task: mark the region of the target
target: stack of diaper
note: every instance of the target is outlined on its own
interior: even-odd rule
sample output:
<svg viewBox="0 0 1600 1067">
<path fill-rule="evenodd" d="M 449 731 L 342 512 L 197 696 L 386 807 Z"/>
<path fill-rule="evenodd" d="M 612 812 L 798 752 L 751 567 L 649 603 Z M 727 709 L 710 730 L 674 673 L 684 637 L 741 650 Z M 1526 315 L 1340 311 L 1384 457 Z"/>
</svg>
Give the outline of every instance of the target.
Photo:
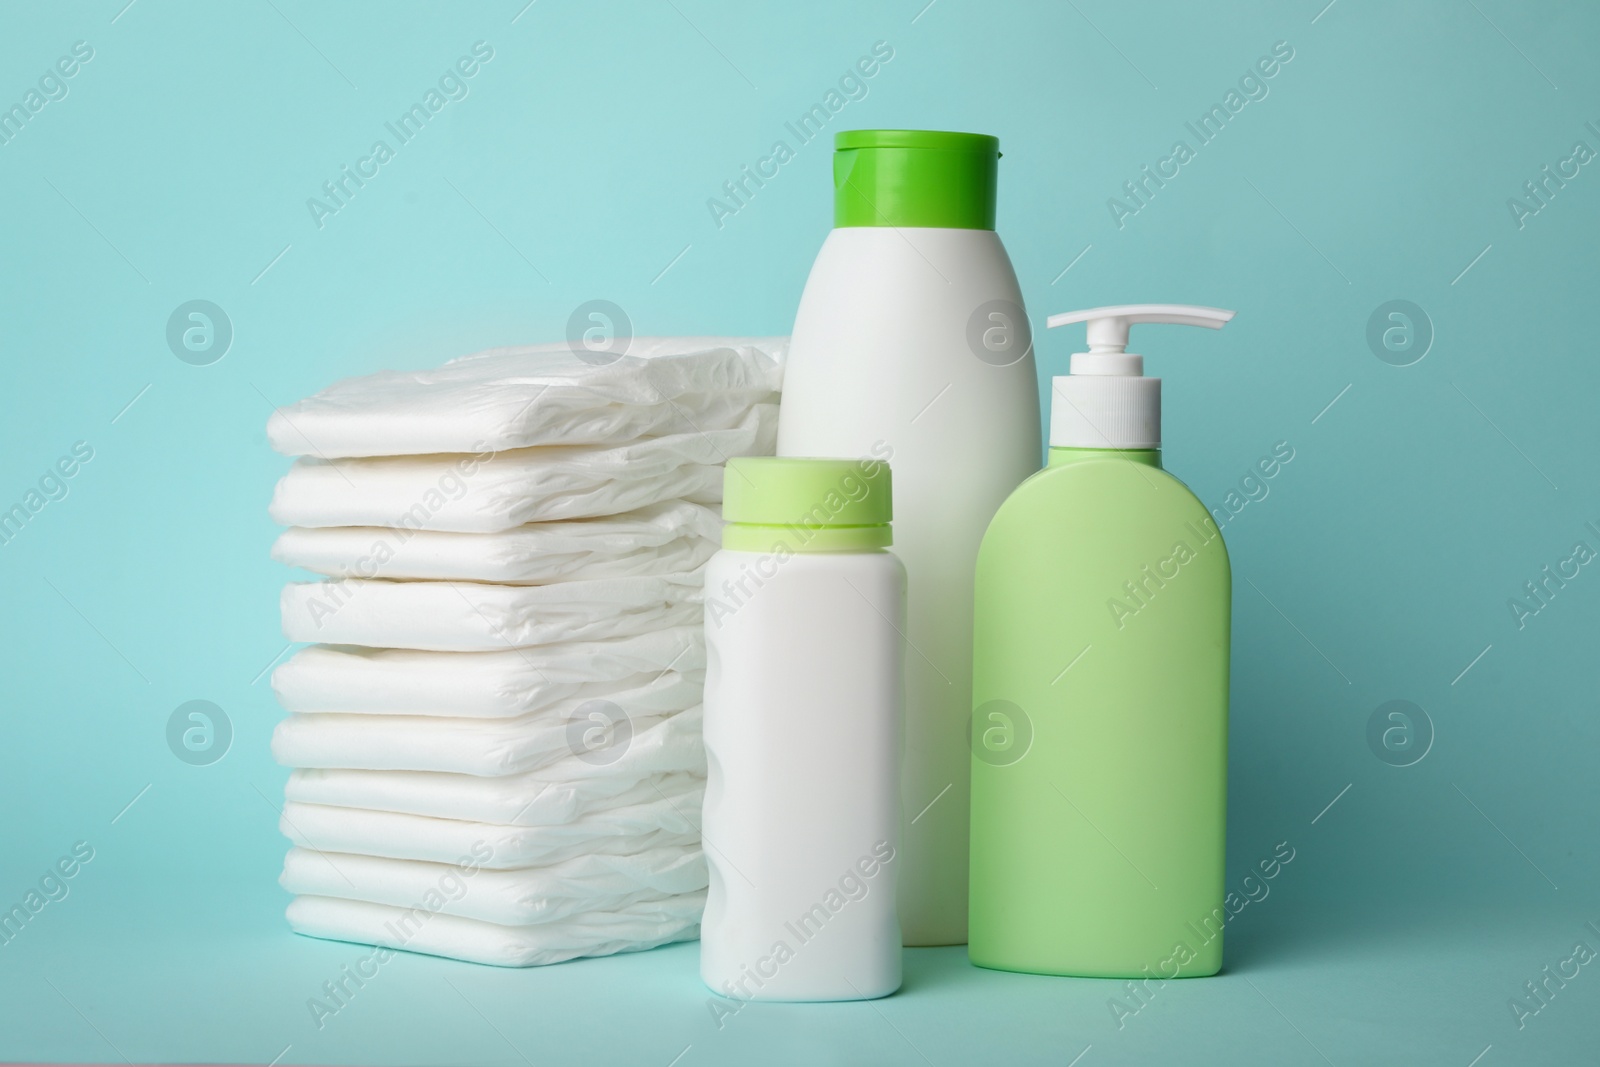
<svg viewBox="0 0 1600 1067">
<path fill-rule="evenodd" d="M 638 338 L 624 357 L 573 351 L 567 344 L 489 350 L 426 373 L 384 373 L 343 382 L 274 414 L 267 430 L 274 449 L 299 458 L 275 490 L 270 514 L 288 528 L 273 546 L 274 559 L 327 577 L 287 585 L 280 600 L 285 634 L 306 646 L 274 672 L 273 687 L 287 712 L 272 738 L 275 758 L 292 768 L 280 827 L 293 844 L 282 874 L 291 926 L 300 933 L 517 967 L 639 949 L 697 936 L 707 880 L 698 827 L 706 766 L 699 725 L 706 650 L 701 626 L 703 565 L 717 547 L 722 466 L 728 457 L 772 453 L 783 339 Z"/>
</svg>

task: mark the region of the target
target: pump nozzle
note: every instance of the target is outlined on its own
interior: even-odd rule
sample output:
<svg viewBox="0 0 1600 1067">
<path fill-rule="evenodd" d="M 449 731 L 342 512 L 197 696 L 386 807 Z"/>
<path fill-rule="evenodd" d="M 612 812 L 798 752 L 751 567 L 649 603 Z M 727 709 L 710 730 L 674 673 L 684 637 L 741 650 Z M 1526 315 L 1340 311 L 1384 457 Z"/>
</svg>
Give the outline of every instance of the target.
<svg viewBox="0 0 1600 1067">
<path fill-rule="evenodd" d="M 1160 447 L 1160 379 L 1143 378 L 1143 356 L 1126 352 L 1130 327 L 1136 323 L 1177 324 L 1219 329 L 1236 315 L 1232 310 L 1186 305 L 1151 304 L 1110 306 L 1053 315 L 1047 321 L 1049 328 L 1085 321 L 1090 351 L 1072 354 L 1069 375 L 1053 378 L 1051 447 L 1147 449 Z"/>
<path fill-rule="evenodd" d="M 1053 315 L 1047 319 L 1048 328 L 1081 322 L 1088 322 L 1087 334 L 1091 352 L 1123 353 L 1128 342 L 1129 328 L 1137 323 L 1180 324 L 1219 329 L 1236 315 L 1233 311 L 1202 306 L 1151 304 L 1110 306 Z"/>
</svg>

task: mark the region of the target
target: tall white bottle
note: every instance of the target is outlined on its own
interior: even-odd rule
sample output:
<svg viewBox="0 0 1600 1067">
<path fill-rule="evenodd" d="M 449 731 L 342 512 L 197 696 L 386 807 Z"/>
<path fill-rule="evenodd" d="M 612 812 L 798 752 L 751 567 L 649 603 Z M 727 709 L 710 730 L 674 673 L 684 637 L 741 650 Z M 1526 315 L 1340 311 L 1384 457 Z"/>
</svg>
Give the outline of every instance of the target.
<svg viewBox="0 0 1600 1067">
<path fill-rule="evenodd" d="M 706 570 L 707 670 L 703 716 L 708 772 L 701 830 L 711 879 L 701 929 L 701 975 L 711 990 L 737 1000 L 852 1000 L 886 996 L 901 983 L 901 933 L 896 918 L 899 818 L 898 767 L 901 736 L 905 571 L 890 551 L 891 489 L 889 467 L 877 460 L 733 458 L 726 472 L 723 545 Z"/>
<path fill-rule="evenodd" d="M 835 137 L 835 223 L 809 275 L 793 329 L 780 412 L 777 452 L 781 456 L 875 457 L 893 461 L 896 551 L 908 569 L 907 690 L 899 877 L 900 919 L 905 945 L 961 944 L 967 938 L 973 578 L 976 556 L 985 528 L 1003 500 L 1041 464 L 1040 412 L 1030 330 L 1012 265 L 993 228 L 998 140 L 984 135 L 922 131 L 846 131 Z"/>
</svg>

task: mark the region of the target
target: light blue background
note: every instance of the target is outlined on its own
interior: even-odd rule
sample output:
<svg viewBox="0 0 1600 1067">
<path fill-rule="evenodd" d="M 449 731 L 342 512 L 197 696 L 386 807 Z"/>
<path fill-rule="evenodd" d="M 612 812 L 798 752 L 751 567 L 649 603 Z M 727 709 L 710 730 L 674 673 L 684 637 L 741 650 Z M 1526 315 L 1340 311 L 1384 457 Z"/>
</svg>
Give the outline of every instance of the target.
<svg viewBox="0 0 1600 1067">
<path fill-rule="evenodd" d="M 1600 567 L 1588 567 L 1520 630 L 1506 602 L 1581 539 L 1600 549 L 1594 335 L 1600 164 L 1590 164 L 1519 230 L 1505 202 L 1600 122 L 1600 12 L 1588 4 L 1489 0 L 975 4 L 969 0 L 763 5 L 677 0 L 420 5 L 107 1 L 0 12 L 0 104 L 10 106 L 79 39 L 95 56 L 0 154 L 1 507 L 19 500 L 56 458 L 86 440 L 95 456 L 0 554 L 5 616 L 2 904 L 9 907 L 77 840 L 96 856 L 0 955 L 0 1058 L 348 1063 L 1212 1063 L 1550 1064 L 1592 1055 L 1600 1016 L 1600 964 L 1591 964 L 1520 1030 L 1507 1001 L 1581 940 L 1600 950 L 1600 865 L 1596 859 Z M 1108 1005 L 1116 984 L 978 972 L 959 949 L 911 951 L 903 993 L 872 1005 L 750 1007 L 718 1031 L 696 977 L 696 946 L 518 973 L 404 955 L 319 1032 L 305 1002 L 361 949 L 291 936 L 282 917 L 276 803 L 285 777 L 266 750 L 277 711 L 263 673 L 283 653 L 266 501 L 286 463 L 263 440 L 270 407 L 376 368 L 428 366 L 488 345 L 559 338 L 579 302 L 616 300 L 641 333 L 784 333 L 830 217 L 829 145 L 815 141 L 719 230 L 705 204 L 880 39 L 895 55 L 831 124 L 991 131 L 1003 142 L 999 222 L 1033 316 L 1105 303 L 1170 299 L 1239 309 L 1222 334 L 1147 328 L 1138 343 L 1166 384 L 1167 465 L 1213 505 L 1279 440 L 1296 456 L 1225 529 L 1236 570 L 1229 885 L 1286 839 L 1297 856 L 1231 927 L 1223 976 L 1167 986 L 1119 1031 Z M 495 50 L 470 87 L 320 230 L 304 204 L 479 39 Z M 1280 40 L 1295 58 L 1121 230 L 1105 203 Z M 189 699 L 215 700 L 233 720 L 232 751 L 208 768 L 179 763 L 163 738 L 171 710 Z M 236 333 L 225 359 L 201 368 L 175 359 L 163 336 L 172 309 L 195 298 L 223 306 Z M 1367 717 L 1390 698 L 1419 703 L 1437 731 L 1425 760 L 1397 769 L 1368 750 Z M 1367 347 L 1368 315 L 1397 297 L 1425 308 L 1436 337 L 1420 363 L 1392 367 Z M 1063 370 L 1081 329 L 1039 337 L 1041 379 Z"/>
</svg>

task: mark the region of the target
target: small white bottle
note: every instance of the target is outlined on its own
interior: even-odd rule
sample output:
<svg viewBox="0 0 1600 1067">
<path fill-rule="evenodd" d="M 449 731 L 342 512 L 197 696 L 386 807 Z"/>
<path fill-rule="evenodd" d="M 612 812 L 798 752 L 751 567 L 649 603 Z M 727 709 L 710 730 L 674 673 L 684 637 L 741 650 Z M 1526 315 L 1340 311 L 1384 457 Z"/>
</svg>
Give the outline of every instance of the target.
<svg viewBox="0 0 1600 1067">
<path fill-rule="evenodd" d="M 702 829 L 710 881 L 701 932 L 701 978 L 716 993 L 738 1000 L 826 1001 L 877 998 L 893 993 L 901 984 L 901 936 L 896 907 L 900 815 L 899 766 L 903 708 L 905 571 L 891 552 L 891 484 L 889 466 L 879 459 L 845 460 L 762 457 L 730 459 L 725 478 L 723 548 L 708 563 L 706 575 L 707 671 L 703 714 L 708 770 Z"/>
</svg>

